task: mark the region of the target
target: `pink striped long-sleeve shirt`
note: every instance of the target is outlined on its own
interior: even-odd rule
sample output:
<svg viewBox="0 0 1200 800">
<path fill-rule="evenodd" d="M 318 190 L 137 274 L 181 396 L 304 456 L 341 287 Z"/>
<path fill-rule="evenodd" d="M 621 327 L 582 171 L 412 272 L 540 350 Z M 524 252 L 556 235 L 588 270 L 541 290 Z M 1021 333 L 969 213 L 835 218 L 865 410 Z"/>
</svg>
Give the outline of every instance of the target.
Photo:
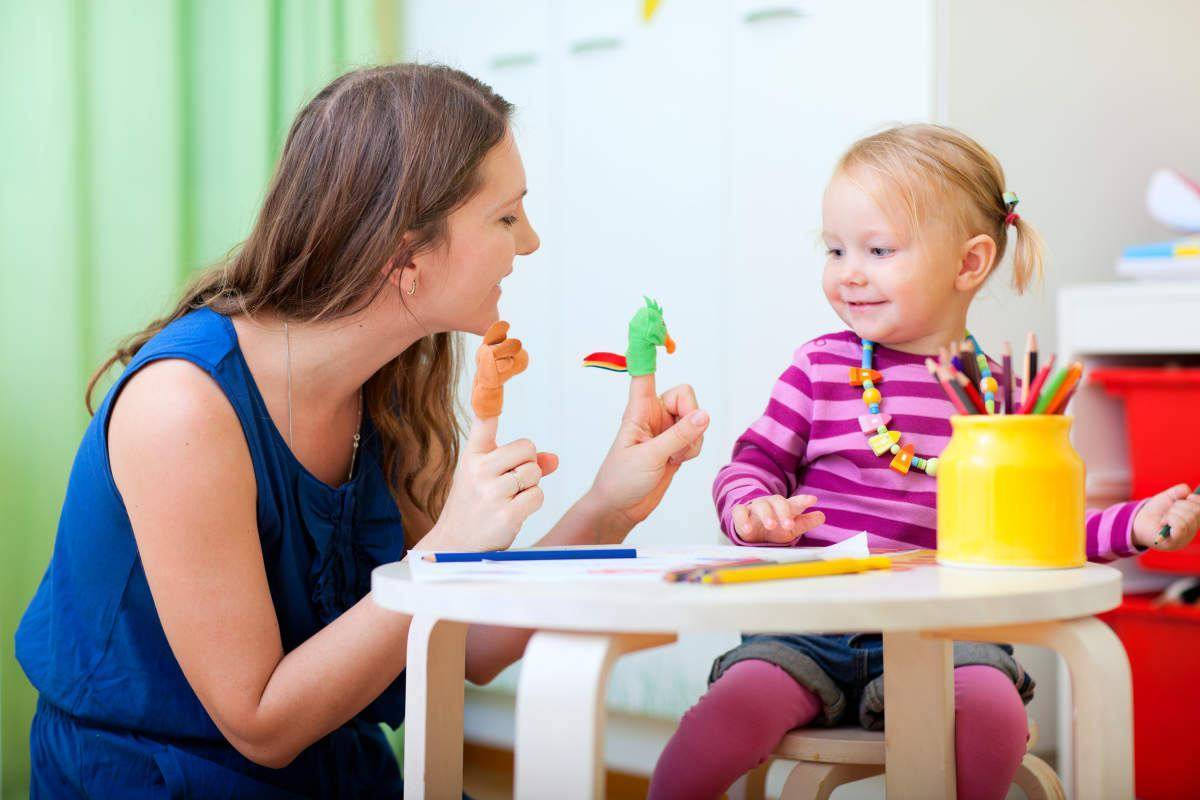
<svg viewBox="0 0 1200 800">
<path fill-rule="evenodd" d="M 793 362 L 777 380 L 764 414 L 735 442 L 731 463 L 719 471 L 712 490 L 723 532 L 739 544 L 731 519 L 733 507 L 763 496 L 809 494 L 819 498 L 815 509 L 824 512 L 827 521 L 795 543 L 805 545 L 829 544 L 866 530 L 873 546 L 900 545 L 936 548 L 936 479 L 914 469 L 907 476 L 890 469 L 890 457 L 876 456 L 868 446 L 857 418 L 865 412 L 859 388 L 848 384 L 849 368 L 861 366 L 862 341 L 850 330 L 813 339 L 795 351 Z M 903 432 L 905 440 L 914 444 L 917 455 L 930 458 L 941 453 L 950 440 L 953 406 L 924 365 L 924 357 L 876 345 L 873 367 L 882 373 L 883 410 L 892 416 L 889 428 Z M 1139 502 L 1129 502 L 1086 513 L 1087 558 L 1101 562 L 1136 554 L 1132 539 L 1132 524 Z"/>
</svg>

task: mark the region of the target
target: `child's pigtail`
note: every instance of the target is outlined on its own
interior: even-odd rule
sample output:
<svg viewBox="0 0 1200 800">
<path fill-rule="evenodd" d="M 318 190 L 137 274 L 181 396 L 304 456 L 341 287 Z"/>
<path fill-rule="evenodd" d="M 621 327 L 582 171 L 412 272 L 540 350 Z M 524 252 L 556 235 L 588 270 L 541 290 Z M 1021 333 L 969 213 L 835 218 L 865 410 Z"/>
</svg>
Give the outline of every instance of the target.
<svg viewBox="0 0 1200 800">
<path fill-rule="evenodd" d="M 1003 197 L 1006 210 L 1004 225 L 1011 226 L 1015 239 L 1013 255 L 1014 274 L 1012 284 L 1018 294 L 1022 294 L 1035 281 L 1040 285 L 1044 277 L 1044 242 L 1034 227 L 1020 217 L 1015 211 L 1018 199 L 1014 192 L 1005 192 Z"/>
</svg>

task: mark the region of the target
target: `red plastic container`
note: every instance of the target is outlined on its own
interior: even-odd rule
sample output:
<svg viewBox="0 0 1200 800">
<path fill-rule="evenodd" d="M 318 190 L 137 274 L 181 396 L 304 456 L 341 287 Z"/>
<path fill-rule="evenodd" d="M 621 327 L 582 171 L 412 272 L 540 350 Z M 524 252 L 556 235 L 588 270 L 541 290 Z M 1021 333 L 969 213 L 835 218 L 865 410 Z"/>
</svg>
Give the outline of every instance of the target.
<svg viewBox="0 0 1200 800">
<path fill-rule="evenodd" d="M 1196 681 L 1200 673 L 1200 607 L 1173 605 L 1154 606 L 1151 595 L 1128 595 L 1120 607 L 1099 616 L 1121 637 L 1131 663 L 1134 708 L 1135 790 L 1139 800 L 1175 800 L 1196 796 L 1200 791 L 1200 758 L 1196 757 L 1195 738 L 1200 716 L 1200 690 Z"/>
<path fill-rule="evenodd" d="M 1188 368 L 1109 368 L 1090 371 L 1090 379 L 1125 401 L 1132 476 L 1132 495 L 1137 498 L 1150 496 L 1180 482 L 1188 483 L 1193 489 L 1200 482 L 1200 447 L 1188 440 L 1187 421 L 1200 403 L 1200 369 Z M 1139 557 L 1146 569 L 1200 575 L 1200 536 L 1188 548 L 1170 553 L 1152 552 Z"/>
</svg>

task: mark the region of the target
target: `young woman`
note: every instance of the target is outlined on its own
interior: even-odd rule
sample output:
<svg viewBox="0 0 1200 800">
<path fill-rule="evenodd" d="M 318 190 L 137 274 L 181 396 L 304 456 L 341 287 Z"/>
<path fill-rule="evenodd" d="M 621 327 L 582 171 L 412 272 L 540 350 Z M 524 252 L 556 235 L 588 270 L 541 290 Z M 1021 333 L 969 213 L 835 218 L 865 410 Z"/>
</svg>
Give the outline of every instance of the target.
<svg viewBox="0 0 1200 800">
<path fill-rule="evenodd" d="M 449 68 L 400 65 L 349 72 L 326 87 L 296 118 L 256 225 L 237 255 L 196 279 L 171 314 L 133 337 L 96 375 L 118 361 L 126 365 L 86 431 L 72 471 L 51 563 L 17 633 L 18 658 L 41 695 L 31 734 L 34 797 L 200 797 L 379 796 L 400 791 L 400 773 L 377 723 L 402 723 L 407 617 L 380 609 L 369 597 L 370 570 L 416 546 L 439 550 L 504 548 L 543 501 L 538 482 L 558 461 L 526 440 L 496 446 L 496 420 L 475 421 L 462 451 L 453 400 L 459 371 L 455 331 L 482 333 L 497 317 L 500 282 L 540 242 L 523 210 L 524 170 L 507 126 L 511 106 L 478 81 Z M 686 385 L 656 396 L 651 377 L 635 380 L 622 424 L 592 486 L 541 541 L 547 544 L 618 542 L 655 508 L 680 464 L 698 453 L 708 418 Z M 468 635 L 467 676 L 484 683 L 520 656 L 530 632 L 477 628 Z"/>
</svg>

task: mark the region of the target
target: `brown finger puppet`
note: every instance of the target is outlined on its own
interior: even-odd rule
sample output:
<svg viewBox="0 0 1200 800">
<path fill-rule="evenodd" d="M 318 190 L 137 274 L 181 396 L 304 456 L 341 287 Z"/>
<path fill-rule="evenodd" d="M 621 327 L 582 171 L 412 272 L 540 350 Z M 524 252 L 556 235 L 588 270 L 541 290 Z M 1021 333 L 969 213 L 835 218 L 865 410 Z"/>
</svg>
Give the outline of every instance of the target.
<svg viewBox="0 0 1200 800">
<path fill-rule="evenodd" d="M 491 325 L 484 335 L 483 340 L 476 353 L 476 369 L 471 400 L 473 411 L 478 418 L 485 419 L 500 416 L 503 404 L 503 384 L 512 377 L 524 371 L 529 363 L 529 357 L 520 340 L 507 338 L 510 323 L 498 321 Z"/>
</svg>

